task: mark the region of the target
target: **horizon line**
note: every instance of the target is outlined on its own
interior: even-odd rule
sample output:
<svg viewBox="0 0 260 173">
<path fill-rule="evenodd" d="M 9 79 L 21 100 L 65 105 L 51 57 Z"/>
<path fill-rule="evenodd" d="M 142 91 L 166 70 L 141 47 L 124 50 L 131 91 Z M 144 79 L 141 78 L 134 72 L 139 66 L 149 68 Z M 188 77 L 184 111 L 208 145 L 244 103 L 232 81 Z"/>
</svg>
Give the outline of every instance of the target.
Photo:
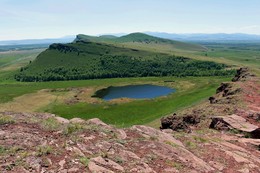
<svg viewBox="0 0 260 173">
<path fill-rule="evenodd" d="M 80 34 L 91 36 L 95 36 L 110 35 L 115 35 L 113 36 L 120 35 L 122 36 L 134 33 L 141 33 L 149 35 L 149 33 L 159 33 L 168 34 L 185 35 L 193 35 L 197 34 L 208 35 L 222 34 L 231 35 L 239 34 L 255 36 L 260 36 L 260 34 L 242 33 L 243 32 L 226 33 L 222 32 L 210 33 L 175 33 L 160 31 L 135 31 L 137 32 L 132 32 L 126 33 L 122 32 L 116 33 L 108 33 L 92 34 L 80 33 L 73 35 L 67 35 L 59 37 L 45 37 L 39 38 L 41 37 L 35 38 L 24 38 L 16 39 L 4 40 L 0 40 L 0 42 L 10 41 L 14 41 L 31 40 L 37 40 L 54 39 L 63 39 L 75 37 Z"/>
</svg>

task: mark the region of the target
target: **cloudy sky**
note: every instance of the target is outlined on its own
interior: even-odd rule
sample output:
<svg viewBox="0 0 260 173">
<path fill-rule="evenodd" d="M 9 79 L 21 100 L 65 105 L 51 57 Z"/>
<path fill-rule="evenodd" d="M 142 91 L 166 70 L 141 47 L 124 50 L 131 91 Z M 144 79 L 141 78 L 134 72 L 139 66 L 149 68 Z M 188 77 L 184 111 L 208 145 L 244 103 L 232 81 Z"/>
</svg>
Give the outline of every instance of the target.
<svg viewBox="0 0 260 173">
<path fill-rule="evenodd" d="M 80 33 L 94 35 L 109 33 L 124 33 L 148 31 L 155 31 L 173 33 L 241 33 L 260 34 L 260 0 L 0 0 L 0 40 L 39 38 L 55 38 L 70 35 L 75 35 Z"/>
</svg>

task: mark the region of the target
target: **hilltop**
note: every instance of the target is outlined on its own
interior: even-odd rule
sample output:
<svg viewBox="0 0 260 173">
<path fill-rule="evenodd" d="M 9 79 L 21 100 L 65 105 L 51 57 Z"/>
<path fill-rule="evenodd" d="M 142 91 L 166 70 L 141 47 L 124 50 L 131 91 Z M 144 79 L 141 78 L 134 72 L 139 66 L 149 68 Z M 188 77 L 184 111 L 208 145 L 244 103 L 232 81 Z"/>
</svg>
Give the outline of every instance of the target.
<svg viewBox="0 0 260 173">
<path fill-rule="evenodd" d="M 223 64 L 214 63 L 214 62 L 194 60 L 184 57 L 171 55 L 145 50 L 131 48 L 123 46 L 121 43 L 133 42 L 144 42 L 148 45 L 153 42 L 157 44 L 158 43 L 174 44 L 175 42 L 168 40 L 157 38 L 143 34 L 137 33 L 129 35 L 117 38 L 117 37 L 106 36 L 100 37 L 94 37 L 78 35 L 73 43 L 65 44 L 51 44 L 48 49 L 40 54 L 35 60 L 27 66 L 21 69 L 19 73 L 14 77 L 19 81 L 45 81 L 70 80 L 91 79 L 104 78 L 127 77 L 165 76 L 177 76 L 181 77 L 188 76 L 222 76 L 234 74 L 232 70 L 226 70 L 227 66 Z M 121 44 L 113 44 L 109 41 L 104 42 L 104 40 L 114 40 Z"/>
<path fill-rule="evenodd" d="M 207 101 L 168 117 L 162 118 L 161 130 L 141 125 L 136 125 L 129 128 L 118 129 L 95 118 L 86 121 L 78 118 L 66 119 L 48 113 L 26 113 L 4 112 L 0 113 L 0 172 L 7 172 L 112 172 L 145 172 L 149 173 L 162 172 L 192 172 L 205 173 L 222 172 L 226 173 L 235 172 L 259 172 L 260 167 L 259 150 L 260 143 L 259 134 L 260 89 L 259 78 L 251 74 L 246 68 L 241 68 L 231 82 L 222 83 L 214 95 Z"/>
<path fill-rule="evenodd" d="M 143 44 L 147 46 L 156 46 L 154 45 L 161 46 L 169 46 L 173 48 L 171 49 L 176 49 L 188 51 L 205 51 L 208 49 L 198 44 L 187 43 L 163 38 L 161 38 L 152 36 L 147 34 L 141 33 L 133 33 L 119 37 L 114 36 L 110 35 L 102 35 L 98 37 L 85 35 L 81 34 L 77 35 L 75 41 L 85 40 L 86 41 L 93 41 L 110 43 L 119 44 L 129 44 L 136 43 Z"/>
</svg>

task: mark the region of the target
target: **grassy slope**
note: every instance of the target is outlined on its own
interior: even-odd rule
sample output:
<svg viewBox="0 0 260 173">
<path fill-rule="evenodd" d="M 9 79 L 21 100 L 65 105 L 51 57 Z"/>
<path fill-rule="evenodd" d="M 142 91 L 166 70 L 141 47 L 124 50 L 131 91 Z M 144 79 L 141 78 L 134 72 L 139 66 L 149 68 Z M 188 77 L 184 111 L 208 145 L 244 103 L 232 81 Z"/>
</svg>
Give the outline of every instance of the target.
<svg viewBox="0 0 260 173">
<path fill-rule="evenodd" d="M 236 43 L 222 44 L 212 43 L 208 43 L 204 45 L 210 49 L 207 53 L 207 57 L 212 57 L 212 59 L 220 59 L 224 61 L 231 62 L 239 66 L 247 66 L 249 67 L 257 73 L 260 74 L 260 51 L 259 46 L 260 48 L 260 43 Z M 200 55 L 205 55 L 205 53 L 196 53 Z"/>
<path fill-rule="evenodd" d="M 0 52 L 0 68 L 2 69 L 4 67 L 14 64 L 21 64 L 23 62 L 29 62 L 29 61 L 34 59 L 38 54 L 44 50 L 45 49 L 36 49 L 32 50 L 28 50 L 16 51 Z"/>
<path fill-rule="evenodd" d="M 246 66 L 251 68 L 251 70 L 260 75 L 260 52 L 259 47 L 260 43 L 251 44 L 249 43 L 242 44 L 236 43 L 228 44 L 218 43 L 204 44 L 204 46 L 208 48 L 207 51 L 192 51 L 176 49 L 172 49 L 170 45 L 160 45 L 152 44 L 148 45 L 136 43 L 124 43 L 125 47 L 143 50 L 160 53 L 164 53 L 172 55 L 188 57 L 193 59 L 207 61 L 214 61 L 214 62 L 227 64 L 233 66 L 237 68 L 242 66 Z"/>
<path fill-rule="evenodd" d="M 43 52 L 30 64 L 24 68 L 16 77 L 17 80 L 26 81 L 47 81 L 70 80 L 100 78 L 123 77 L 160 76 L 165 76 L 169 75 L 178 76 L 198 76 L 227 75 L 232 73 L 232 71 L 228 72 L 224 70 L 225 66 L 218 64 L 207 62 L 195 61 L 188 58 L 184 58 L 172 56 L 165 54 L 152 51 L 142 50 L 124 47 L 118 43 L 117 46 L 112 44 L 96 42 L 88 42 L 81 40 L 76 42 L 68 44 L 54 44 L 50 46 L 50 48 Z M 120 37 L 120 40 L 129 40 L 130 36 L 132 40 L 136 40 L 139 45 L 138 38 L 135 33 L 135 37 L 129 35 L 124 37 Z M 154 42 L 161 39 L 153 37 L 150 40 L 154 38 Z M 165 42 L 170 42 L 172 41 L 166 40 L 162 39 Z M 150 36 L 145 36 L 149 40 Z M 143 40 L 142 36 L 140 39 Z"/>
<path fill-rule="evenodd" d="M 45 49 L 35 49 L 31 50 L 27 50 L 13 51 L 0 52 L 0 81 L 13 80 L 13 76 L 16 71 L 28 64 L 29 64 L 29 62 L 34 60 L 39 54 L 39 53 L 43 51 Z"/>
<path fill-rule="evenodd" d="M 80 50 L 79 54 L 78 51 L 69 51 L 65 52 L 61 50 L 55 49 L 48 49 L 40 54 L 29 66 L 29 70 L 26 70 L 25 73 L 27 75 L 31 75 L 42 74 L 45 69 L 50 68 L 54 68 L 59 67 L 71 69 L 72 68 L 76 68 L 85 72 L 88 71 L 92 73 L 94 69 L 98 72 L 104 70 L 101 66 L 101 55 L 105 56 L 108 54 L 114 56 L 126 56 L 129 58 L 134 57 L 138 59 L 141 57 L 146 60 L 156 58 L 157 54 L 153 52 L 143 51 L 134 50 L 129 48 L 117 47 L 113 45 L 108 44 L 91 42 L 87 43 L 83 43 L 79 42 L 79 43 L 66 44 L 66 46 L 72 49 Z"/>
</svg>

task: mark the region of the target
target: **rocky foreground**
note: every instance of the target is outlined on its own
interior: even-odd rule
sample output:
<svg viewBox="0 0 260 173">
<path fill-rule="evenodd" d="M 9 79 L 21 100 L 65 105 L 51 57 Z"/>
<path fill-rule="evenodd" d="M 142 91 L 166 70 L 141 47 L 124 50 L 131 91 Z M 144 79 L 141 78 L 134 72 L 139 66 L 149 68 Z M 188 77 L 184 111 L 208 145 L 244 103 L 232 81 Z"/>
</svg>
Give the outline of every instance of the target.
<svg viewBox="0 0 260 173">
<path fill-rule="evenodd" d="M 22 113 L 4 112 L 0 113 L 0 172 L 61 172 L 65 173 L 88 172 L 104 173 L 115 172 L 142 172 L 146 173 L 159 172 L 168 172 L 193 173 L 207 172 L 211 173 L 222 172 L 231 173 L 236 172 L 249 173 L 260 172 L 260 83 L 260 79 L 249 73 L 248 69 L 240 69 L 231 83 L 223 83 L 217 90 L 217 94 L 204 103 L 168 117 L 162 118 L 161 130 L 139 125 L 124 129 L 118 129 L 97 119 L 93 119 L 86 121 L 77 118 L 69 120 L 50 114 L 36 113 Z"/>
</svg>

